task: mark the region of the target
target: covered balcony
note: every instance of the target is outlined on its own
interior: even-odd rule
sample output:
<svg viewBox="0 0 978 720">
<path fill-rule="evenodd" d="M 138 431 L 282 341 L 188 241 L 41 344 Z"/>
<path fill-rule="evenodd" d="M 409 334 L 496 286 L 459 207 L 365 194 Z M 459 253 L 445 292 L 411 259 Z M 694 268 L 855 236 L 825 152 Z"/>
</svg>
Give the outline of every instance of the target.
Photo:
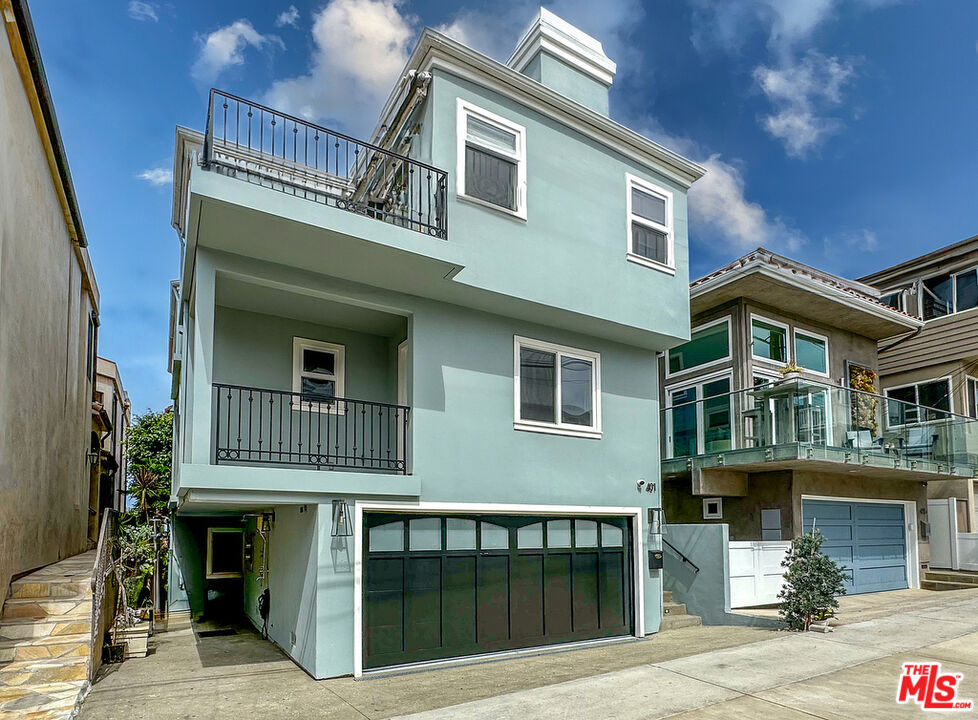
<svg viewBox="0 0 978 720">
<path fill-rule="evenodd" d="M 701 382 L 689 388 L 668 391 L 662 415 L 663 458 L 662 471 L 665 477 L 722 467 L 756 471 L 796 468 L 803 464 L 814 469 L 836 470 L 846 464 L 869 476 L 922 480 L 978 476 L 978 420 L 934 408 L 800 378 L 771 382 L 741 391 L 729 392 L 729 376 Z"/>
<path fill-rule="evenodd" d="M 314 202 L 334 207 L 441 239 L 447 239 L 447 173 L 418 160 L 221 91 L 211 90 L 202 157 L 203 168 Z"/>
</svg>

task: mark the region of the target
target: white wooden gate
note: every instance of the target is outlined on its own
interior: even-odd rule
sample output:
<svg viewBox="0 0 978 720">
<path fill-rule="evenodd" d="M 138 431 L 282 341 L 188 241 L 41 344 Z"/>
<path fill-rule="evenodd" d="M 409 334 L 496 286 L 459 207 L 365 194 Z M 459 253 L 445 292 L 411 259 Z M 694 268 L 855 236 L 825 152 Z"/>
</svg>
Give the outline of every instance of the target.
<svg viewBox="0 0 978 720">
<path fill-rule="evenodd" d="M 928 517 L 930 525 L 930 535 L 929 539 L 931 556 L 930 565 L 934 568 L 958 570 L 978 571 L 978 533 L 958 533 L 956 498 L 947 499 L 928 500 Z"/>
<path fill-rule="evenodd" d="M 790 546 L 789 541 L 730 541 L 729 546 L 730 594 L 730 608 L 739 608 L 775 604 L 779 602 L 777 595 L 783 584 L 783 570 L 781 562 Z"/>
</svg>

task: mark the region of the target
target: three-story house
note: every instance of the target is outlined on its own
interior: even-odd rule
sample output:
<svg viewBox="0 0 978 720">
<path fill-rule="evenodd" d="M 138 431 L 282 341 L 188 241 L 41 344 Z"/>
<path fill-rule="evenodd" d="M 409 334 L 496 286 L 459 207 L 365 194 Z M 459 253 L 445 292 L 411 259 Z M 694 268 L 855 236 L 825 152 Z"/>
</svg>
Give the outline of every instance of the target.
<svg viewBox="0 0 978 720">
<path fill-rule="evenodd" d="M 176 422 L 170 608 L 219 623 L 244 615 L 317 679 L 422 661 L 656 632 L 662 615 L 661 577 L 647 551 L 659 545 L 659 418 L 655 355 L 689 338 L 686 192 L 704 169 L 609 119 L 608 94 L 616 69 L 599 42 L 542 9 L 505 65 L 431 30 L 424 31 L 369 140 L 360 140 L 226 93 L 212 91 L 204 134 L 177 128 L 173 219 L 184 249 L 172 339 Z"/>
</svg>

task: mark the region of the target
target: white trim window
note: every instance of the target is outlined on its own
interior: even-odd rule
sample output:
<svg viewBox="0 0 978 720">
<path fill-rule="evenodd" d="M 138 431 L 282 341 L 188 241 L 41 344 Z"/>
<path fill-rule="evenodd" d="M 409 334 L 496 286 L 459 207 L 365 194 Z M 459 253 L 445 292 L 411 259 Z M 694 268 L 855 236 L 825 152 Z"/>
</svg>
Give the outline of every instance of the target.
<svg viewBox="0 0 978 720">
<path fill-rule="evenodd" d="M 978 268 L 973 267 L 955 272 L 947 272 L 923 278 L 919 282 L 919 316 L 926 321 L 978 307 Z"/>
<path fill-rule="evenodd" d="M 208 579 L 217 579 L 238 578 L 242 577 L 243 563 L 243 528 L 218 528 L 210 527 L 207 532 L 206 572 L 204 576 Z"/>
<path fill-rule="evenodd" d="M 805 330 L 795 328 L 793 334 L 794 363 L 812 374 L 829 377 L 829 342 L 827 337 L 822 335 Z"/>
<path fill-rule="evenodd" d="M 671 191 L 630 174 L 626 174 L 627 240 L 626 256 L 629 261 L 674 274 L 675 268 L 673 220 L 673 195 Z"/>
<path fill-rule="evenodd" d="M 723 519 L 722 498 L 717 497 L 715 498 L 704 498 L 702 503 L 703 507 L 703 519 Z"/>
<path fill-rule="evenodd" d="M 319 401 L 345 397 L 345 346 L 306 338 L 293 337 L 293 350 L 292 391 L 302 396 L 302 400 Z"/>
<path fill-rule="evenodd" d="M 667 411 L 666 416 L 667 454 L 669 458 L 688 457 L 727 451 L 735 448 L 732 397 L 732 374 L 730 370 L 700 378 L 689 384 L 676 384 L 665 389 Z"/>
<path fill-rule="evenodd" d="M 693 369 L 701 369 L 726 362 L 731 359 L 730 341 L 731 325 L 730 315 L 705 323 L 692 329 L 690 341 L 667 352 L 666 377 L 672 377 Z"/>
<path fill-rule="evenodd" d="M 889 427 L 897 427 L 948 418 L 953 411 L 951 391 L 951 380 L 948 376 L 895 387 L 885 388 L 884 393 L 887 398 L 896 402 L 887 402 L 887 419 Z"/>
<path fill-rule="evenodd" d="M 526 132 L 524 127 L 458 98 L 457 105 L 457 196 L 526 220 L 527 215 L 526 202 Z"/>
<path fill-rule="evenodd" d="M 517 336 L 514 340 L 514 376 L 515 382 L 514 429 L 589 437 L 600 437 L 601 429 L 600 355 L 597 353 Z"/>
<path fill-rule="evenodd" d="M 789 329 L 787 325 L 755 314 L 751 314 L 751 354 L 754 359 L 780 366 L 788 365 L 788 343 Z"/>
<path fill-rule="evenodd" d="M 978 418 L 978 379 L 971 376 L 966 376 L 967 410 L 969 417 L 974 418 Z"/>
</svg>

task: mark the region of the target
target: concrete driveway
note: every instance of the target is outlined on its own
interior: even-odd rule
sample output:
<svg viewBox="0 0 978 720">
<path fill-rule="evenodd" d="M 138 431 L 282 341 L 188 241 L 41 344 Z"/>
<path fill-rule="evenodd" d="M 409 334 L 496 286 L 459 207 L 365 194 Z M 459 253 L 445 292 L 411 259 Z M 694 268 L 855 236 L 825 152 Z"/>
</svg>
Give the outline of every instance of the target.
<svg viewBox="0 0 978 720">
<path fill-rule="evenodd" d="M 782 633 L 751 627 L 683 628 L 643 639 L 573 650 L 364 678 L 314 681 L 277 649 L 251 632 L 200 638 L 188 629 L 157 635 L 152 655 L 114 666 L 96 683 L 81 709 L 81 720 L 172 718 L 240 719 L 244 717 L 378 719 L 419 713 L 418 718 L 664 718 L 812 718 L 888 717 L 921 714 L 893 703 L 901 661 L 934 658 L 964 676 L 961 696 L 978 700 L 978 590 L 944 593 L 911 593 L 893 601 L 884 594 L 843 599 L 843 617 L 885 613 L 884 617 L 844 626 L 827 635 Z"/>
</svg>

